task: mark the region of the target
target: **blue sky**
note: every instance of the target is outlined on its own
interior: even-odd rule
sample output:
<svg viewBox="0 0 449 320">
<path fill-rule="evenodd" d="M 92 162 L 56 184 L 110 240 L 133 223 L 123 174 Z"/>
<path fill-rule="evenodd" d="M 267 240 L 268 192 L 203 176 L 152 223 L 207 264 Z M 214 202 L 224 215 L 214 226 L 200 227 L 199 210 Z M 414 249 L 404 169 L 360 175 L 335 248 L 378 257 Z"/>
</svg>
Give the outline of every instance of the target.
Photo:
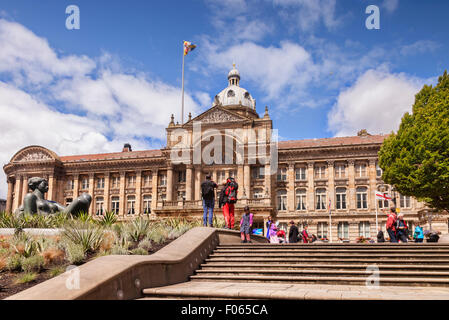
<svg viewBox="0 0 449 320">
<path fill-rule="evenodd" d="M 266 104 L 282 139 L 296 139 L 354 135 L 363 128 L 374 134 L 395 131 L 404 112 L 411 110 L 415 93 L 425 84 L 433 84 L 449 65 L 447 27 L 448 1 L 388 0 L 236 0 L 146 1 L 138 0 L 118 1 L 50 0 L 44 1 L 0 0 L 0 127 L 0 159 L 4 164 L 22 147 L 33 144 L 43 145 L 61 154 L 119 151 L 124 142 L 130 142 L 135 149 L 159 148 L 165 144 L 165 128 L 173 112 L 180 122 L 180 103 L 182 40 L 188 40 L 198 45 L 197 49 L 186 57 L 186 109 L 196 115 L 210 107 L 214 96 L 227 85 L 226 76 L 234 61 L 242 76 L 241 83 L 257 101 L 257 111 L 262 115 Z M 80 8 L 81 30 L 67 30 L 65 8 L 72 3 Z M 366 7 L 373 4 L 380 8 L 380 30 L 366 30 Z M 0 187 L 0 197 L 5 196 L 6 189 L 3 183 Z M 44 129 L 37 130 L 36 118 Z"/>
</svg>

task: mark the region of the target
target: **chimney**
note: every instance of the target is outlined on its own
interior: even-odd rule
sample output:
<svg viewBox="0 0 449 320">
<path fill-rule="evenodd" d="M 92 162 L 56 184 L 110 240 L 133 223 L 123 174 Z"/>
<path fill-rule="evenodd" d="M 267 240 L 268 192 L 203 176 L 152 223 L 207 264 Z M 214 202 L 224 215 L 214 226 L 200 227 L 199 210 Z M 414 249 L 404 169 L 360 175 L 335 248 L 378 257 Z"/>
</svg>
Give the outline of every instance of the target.
<svg viewBox="0 0 449 320">
<path fill-rule="evenodd" d="M 131 152 L 132 150 L 131 145 L 128 143 L 124 144 L 124 146 L 122 152 Z"/>
</svg>

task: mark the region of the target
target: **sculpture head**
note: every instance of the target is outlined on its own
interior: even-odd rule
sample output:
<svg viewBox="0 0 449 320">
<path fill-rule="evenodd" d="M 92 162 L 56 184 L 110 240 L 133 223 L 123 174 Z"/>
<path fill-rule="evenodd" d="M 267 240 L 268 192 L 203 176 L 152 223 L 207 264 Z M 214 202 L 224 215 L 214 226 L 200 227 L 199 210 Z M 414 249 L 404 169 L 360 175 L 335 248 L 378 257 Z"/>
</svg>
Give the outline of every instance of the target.
<svg viewBox="0 0 449 320">
<path fill-rule="evenodd" d="M 48 182 L 45 178 L 35 177 L 31 177 L 33 178 L 28 179 L 28 185 L 31 190 L 34 191 L 37 189 L 43 193 L 43 194 L 47 192 L 48 190 Z"/>
</svg>

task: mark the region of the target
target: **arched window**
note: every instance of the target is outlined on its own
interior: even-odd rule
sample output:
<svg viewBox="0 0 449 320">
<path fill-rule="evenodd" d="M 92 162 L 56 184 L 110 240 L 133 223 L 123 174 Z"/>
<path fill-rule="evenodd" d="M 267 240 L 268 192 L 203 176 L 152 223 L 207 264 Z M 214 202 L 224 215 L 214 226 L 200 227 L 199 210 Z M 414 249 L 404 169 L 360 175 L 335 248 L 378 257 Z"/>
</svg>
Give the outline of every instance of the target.
<svg viewBox="0 0 449 320">
<path fill-rule="evenodd" d="M 357 203 L 357 208 L 360 209 L 366 209 L 368 208 L 367 203 L 367 195 L 368 197 L 367 188 L 365 187 L 357 187 L 356 191 Z"/>
<path fill-rule="evenodd" d="M 231 98 L 229 97 L 235 97 L 235 92 L 233 90 L 229 90 L 227 94 L 227 97 Z"/>
<path fill-rule="evenodd" d="M 134 215 L 135 213 L 135 196 L 128 196 L 127 199 L 127 214 L 130 215 Z"/>
<path fill-rule="evenodd" d="M 326 222 L 319 222 L 317 226 L 317 237 L 320 239 L 327 239 L 328 229 L 328 223 Z"/>
<path fill-rule="evenodd" d="M 304 189 L 297 189 L 296 192 L 296 210 L 306 210 L 306 190 Z"/>
<path fill-rule="evenodd" d="M 326 209 L 326 189 L 322 188 L 320 188 L 316 190 L 316 209 L 318 210 L 322 210 Z"/>
<path fill-rule="evenodd" d="M 104 211 L 104 198 L 102 197 L 97 197 L 95 203 L 96 216 L 97 215 L 103 215 Z"/>
<path fill-rule="evenodd" d="M 250 99 L 250 95 L 249 92 L 245 92 L 244 97 L 245 98 L 249 100 Z"/>
<path fill-rule="evenodd" d="M 369 238 L 371 237 L 370 228 L 370 222 L 364 221 L 366 222 L 360 222 L 359 225 L 359 235 L 360 237 Z"/>
<path fill-rule="evenodd" d="M 338 237 L 339 239 L 348 240 L 349 238 L 349 223 L 347 222 L 339 222 L 338 225 Z"/>
<path fill-rule="evenodd" d="M 336 209 L 345 209 L 347 208 L 346 203 L 346 188 L 340 187 L 338 188 L 336 188 Z"/>
<path fill-rule="evenodd" d="M 150 214 L 151 212 L 151 208 L 152 196 L 150 195 L 144 195 L 143 198 L 143 210 L 144 214 Z"/>
<path fill-rule="evenodd" d="M 120 198 L 118 197 L 112 197 L 111 200 L 111 208 L 112 212 L 116 213 L 114 214 L 119 214 L 119 206 Z"/>
</svg>

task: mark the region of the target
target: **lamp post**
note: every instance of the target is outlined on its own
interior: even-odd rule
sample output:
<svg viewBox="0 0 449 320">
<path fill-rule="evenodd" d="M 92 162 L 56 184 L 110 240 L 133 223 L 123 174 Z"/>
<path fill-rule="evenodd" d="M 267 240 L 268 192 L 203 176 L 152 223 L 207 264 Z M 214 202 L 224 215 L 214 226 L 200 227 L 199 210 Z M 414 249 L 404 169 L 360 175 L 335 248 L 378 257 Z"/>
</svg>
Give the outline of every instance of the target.
<svg viewBox="0 0 449 320">
<path fill-rule="evenodd" d="M 394 207 L 397 208 L 396 197 L 396 190 L 394 186 L 392 186 L 392 200 L 394 204 Z"/>
</svg>

